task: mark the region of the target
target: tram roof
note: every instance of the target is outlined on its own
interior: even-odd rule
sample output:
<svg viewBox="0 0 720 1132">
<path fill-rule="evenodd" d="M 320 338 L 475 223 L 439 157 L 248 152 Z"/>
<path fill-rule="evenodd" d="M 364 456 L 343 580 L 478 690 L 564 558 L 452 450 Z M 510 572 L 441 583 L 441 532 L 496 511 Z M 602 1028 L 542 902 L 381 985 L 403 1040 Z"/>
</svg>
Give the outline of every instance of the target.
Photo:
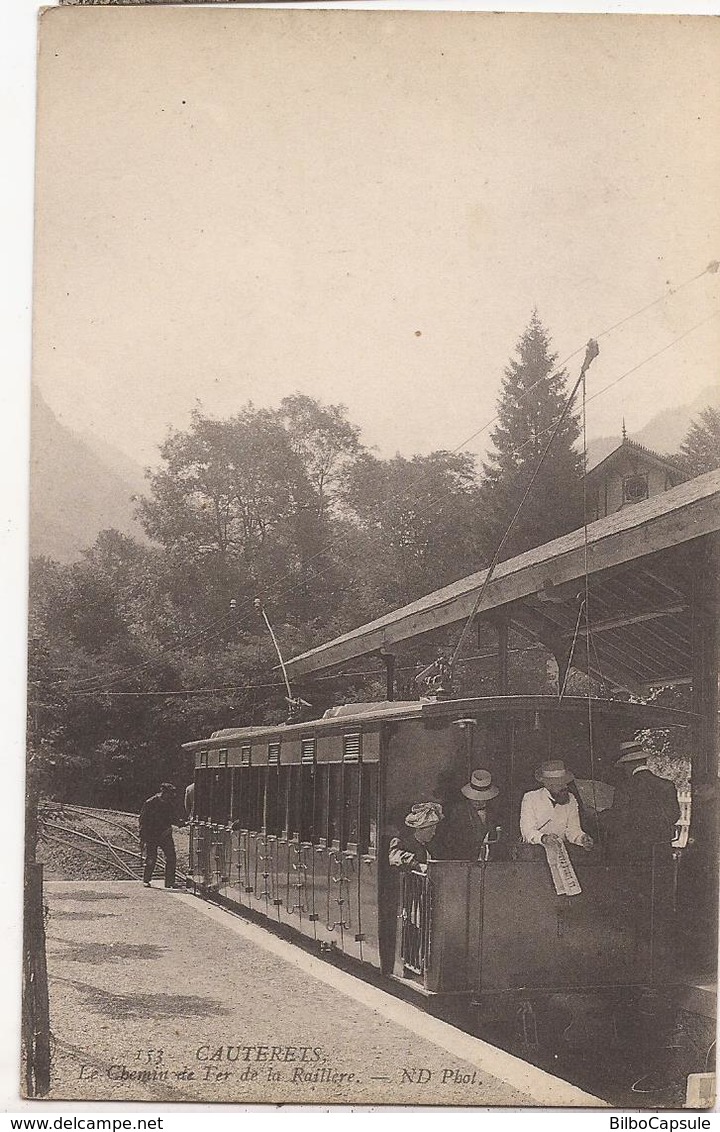
<svg viewBox="0 0 720 1132">
<path fill-rule="evenodd" d="M 435 700 L 385 701 L 349 704 L 327 710 L 322 717 L 292 724 L 278 723 L 252 727 L 227 728 L 213 732 L 209 739 L 197 740 L 183 744 L 183 750 L 215 749 L 282 735 L 296 738 L 321 731 L 336 731 L 381 722 L 420 719 L 436 719 L 453 715 L 457 721 L 493 713 L 507 719 L 518 715 L 541 712 L 585 715 L 589 709 L 587 697 L 565 697 L 560 701 L 556 696 L 518 695 Z M 635 730 L 654 727 L 687 726 L 691 718 L 689 713 L 679 710 L 616 700 L 592 699 L 593 716 L 611 715 Z"/>
<path fill-rule="evenodd" d="M 589 667 L 617 686 L 637 690 L 650 684 L 689 682 L 692 671 L 691 599 L 698 539 L 720 530 L 720 468 L 587 525 L 587 554 L 583 527 L 497 565 L 477 612 L 478 616 L 504 610 L 512 627 L 544 643 L 556 656 L 574 629 L 578 614 L 577 581 L 589 573 L 594 651 Z M 392 652 L 395 646 L 439 628 L 463 621 L 470 615 L 488 573 L 485 568 L 289 660 L 286 667 L 293 678 L 327 669 L 358 657 L 383 651 Z M 578 649 L 574 662 L 577 667 L 587 667 Z"/>
</svg>

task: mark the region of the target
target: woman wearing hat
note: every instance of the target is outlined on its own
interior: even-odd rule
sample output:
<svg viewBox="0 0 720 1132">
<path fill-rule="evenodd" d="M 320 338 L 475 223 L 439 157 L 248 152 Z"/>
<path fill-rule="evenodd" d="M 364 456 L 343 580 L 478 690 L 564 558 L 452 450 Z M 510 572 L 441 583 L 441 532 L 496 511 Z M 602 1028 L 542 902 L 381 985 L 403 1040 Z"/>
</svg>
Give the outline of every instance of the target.
<svg viewBox="0 0 720 1132">
<path fill-rule="evenodd" d="M 443 818 L 442 805 L 431 801 L 414 804 L 405 819 L 405 827 L 412 832 L 413 840 L 395 837 L 391 840 L 388 859 L 391 866 L 407 869 L 423 868 L 434 855 L 429 847 Z"/>
<path fill-rule="evenodd" d="M 490 824 L 487 807 L 499 794 L 498 788 L 493 784 L 491 774 L 487 769 L 479 768 L 472 771 L 470 781 L 461 788 L 462 797 L 449 813 L 443 826 L 436 850 L 438 857 L 445 860 L 488 861 L 492 848 L 498 844 L 498 829 Z M 492 850 L 497 856 L 497 849 Z"/>
<path fill-rule="evenodd" d="M 573 780 L 573 776 L 566 768 L 562 760 L 549 760 L 542 763 L 535 773 L 536 780 L 541 784 L 540 789 L 526 792 L 521 801 L 520 830 L 523 842 L 533 844 L 545 844 L 547 839 L 555 838 L 590 850 L 593 846 L 593 839 L 582 830 L 577 801 L 567 788 Z"/>
</svg>

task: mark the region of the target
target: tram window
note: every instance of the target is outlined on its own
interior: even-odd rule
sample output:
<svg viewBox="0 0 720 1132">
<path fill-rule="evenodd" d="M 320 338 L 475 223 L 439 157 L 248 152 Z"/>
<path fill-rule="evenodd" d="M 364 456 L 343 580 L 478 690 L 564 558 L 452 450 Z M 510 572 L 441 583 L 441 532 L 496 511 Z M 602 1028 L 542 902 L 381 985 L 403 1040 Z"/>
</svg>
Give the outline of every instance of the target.
<svg viewBox="0 0 720 1132">
<path fill-rule="evenodd" d="M 357 847 L 359 832 L 360 776 L 360 763 L 345 763 L 343 778 L 343 823 L 341 847 Z"/>
<path fill-rule="evenodd" d="M 328 813 L 329 767 L 326 763 L 316 767 L 315 786 L 315 810 L 314 831 L 316 841 L 322 845 L 328 845 Z"/>
<path fill-rule="evenodd" d="M 328 766 L 329 772 L 328 828 L 328 843 L 336 848 L 340 848 L 342 833 L 342 764 L 333 763 Z"/>
<path fill-rule="evenodd" d="M 212 821 L 219 824 L 227 824 L 229 812 L 229 772 L 223 768 L 214 771 L 212 775 Z"/>
<path fill-rule="evenodd" d="M 214 814 L 215 798 L 216 794 L 215 783 L 216 771 L 214 770 L 208 769 L 208 818 L 212 823 L 215 819 Z"/>
<path fill-rule="evenodd" d="M 247 779 L 247 799 L 246 812 L 247 828 L 251 831 L 257 831 L 261 828 L 264 791 L 260 792 L 260 806 L 258 806 L 258 799 L 259 789 L 262 785 L 261 775 L 264 769 L 256 767 L 251 767 L 246 771 Z"/>
<path fill-rule="evenodd" d="M 288 809 L 288 834 L 290 839 L 299 839 L 301 831 L 302 802 L 301 789 L 301 765 L 295 764 L 290 767 L 290 783 Z"/>
<path fill-rule="evenodd" d="M 377 848 L 377 805 L 378 765 L 374 763 L 362 764 L 361 817 L 359 848 L 361 853 L 375 853 Z"/>
<path fill-rule="evenodd" d="M 240 767 L 233 767 L 230 771 L 230 796 L 229 821 L 234 822 L 238 820 L 240 816 Z"/>
<path fill-rule="evenodd" d="M 289 836 L 289 819 L 288 810 L 290 778 L 290 766 L 285 765 L 278 767 L 278 833 L 287 839 Z"/>
<path fill-rule="evenodd" d="M 243 829 L 251 829 L 252 801 L 252 790 L 251 767 L 243 767 L 239 769 L 240 785 L 239 796 L 240 804 L 239 809 L 240 827 Z"/>
<path fill-rule="evenodd" d="M 266 823 L 265 810 L 266 792 L 265 788 L 266 784 L 266 768 L 257 767 L 256 770 L 256 816 L 254 828 L 259 831 L 265 831 L 265 821 Z"/>
<path fill-rule="evenodd" d="M 280 796 L 279 787 L 279 766 L 268 766 L 267 771 L 266 793 L 265 798 L 265 829 L 267 834 L 277 836 L 282 832 L 282 818 L 280 813 L 279 800 Z"/>
<path fill-rule="evenodd" d="M 306 842 L 314 841 L 314 800 L 316 767 L 312 764 L 304 764 L 300 766 L 301 774 L 301 804 L 300 827 L 300 840 Z"/>
<path fill-rule="evenodd" d="M 198 768 L 196 772 L 196 797 L 195 801 L 196 815 L 199 820 L 209 820 L 209 771 L 205 768 Z"/>
</svg>

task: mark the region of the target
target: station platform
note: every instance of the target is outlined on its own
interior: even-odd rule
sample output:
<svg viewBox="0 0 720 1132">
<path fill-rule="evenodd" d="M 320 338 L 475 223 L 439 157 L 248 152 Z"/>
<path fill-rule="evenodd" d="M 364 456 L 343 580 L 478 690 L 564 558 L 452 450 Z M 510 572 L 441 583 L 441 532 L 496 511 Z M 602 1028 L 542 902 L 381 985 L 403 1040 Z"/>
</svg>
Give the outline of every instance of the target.
<svg viewBox="0 0 720 1132">
<path fill-rule="evenodd" d="M 600 1099 L 445 1023 L 247 921 L 190 894 L 122 881 L 46 882 L 48 962 L 54 1073 L 49 1100 L 173 1103 L 468 1106 L 489 1107 L 605 1107 Z"/>
</svg>

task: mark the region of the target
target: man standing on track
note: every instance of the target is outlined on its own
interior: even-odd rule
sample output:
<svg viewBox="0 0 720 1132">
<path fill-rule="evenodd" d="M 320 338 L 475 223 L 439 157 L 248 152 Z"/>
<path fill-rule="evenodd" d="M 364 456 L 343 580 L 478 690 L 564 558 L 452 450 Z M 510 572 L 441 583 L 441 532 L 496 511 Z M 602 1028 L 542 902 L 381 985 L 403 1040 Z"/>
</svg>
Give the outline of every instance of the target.
<svg viewBox="0 0 720 1132">
<path fill-rule="evenodd" d="M 161 785 L 160 792 L 147 799 L 142 806 L 139 817 L 139 832 L 141 847 L 145 854 L 143 882 L 145 887 L 149 887 L 157 859 L 158 848 L 162 851 L 165 859 L 165 888 L 175 888 L 176 854 L 172 834 L 172 823 L 181 824 L 176 813 L 176 799 L 175 786 L 166 782 Z"/>
</svg>

